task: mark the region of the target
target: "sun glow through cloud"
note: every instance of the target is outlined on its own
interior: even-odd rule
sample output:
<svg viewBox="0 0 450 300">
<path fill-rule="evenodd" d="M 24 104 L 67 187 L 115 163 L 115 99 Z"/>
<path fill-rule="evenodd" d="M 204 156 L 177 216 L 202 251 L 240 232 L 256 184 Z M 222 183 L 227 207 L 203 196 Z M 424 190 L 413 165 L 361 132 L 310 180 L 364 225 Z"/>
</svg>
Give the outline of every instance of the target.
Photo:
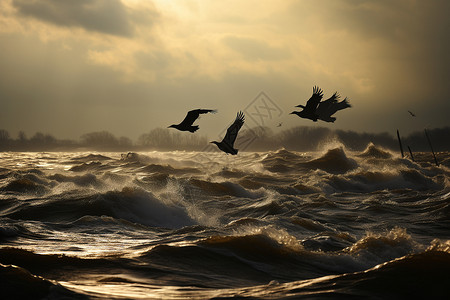
<svg viewBox="0 0 450 300">
<path fill-rule="evenodd" d="M 75 136 L 94 128 L 106 128 L 114 132 L 132 136 L 153 127 L 166 126 L 164 118 L 175 105 L 181 113 L 192 106 L 214 106 L 220 109 L 219 123 L 225 122 L 244 102 L 249 102 L 261 91 L 268 92 L 287 111 L 310 96 L 312 86 L 318 84 L 329 95 L 335 91 L 351 98 L 353 117 L 346 116 L 332 126 L 344 129 L 357 127 L 369 131 L 390 131 L 396 124 L 404 109 L 423 110 L 424 121 L 419 124 L 407 126 L 410 131 L 426 125 L 439 126 L 449 125 L 443 112 L 448 107 L 446 82 L 448 78 L 448 48 L 445 18 L 438 17 L 448 2 L 434 1 L 435 5 L 402 0 L 393 2 L 307 1 L 150 1 L 109 1 L 97 0 L 74 7 L 67 2 L 8 0 L 1 3 L 0 24 L 0 38 L 2 42 L 3 92 L 8 101 L 1 117 L 1 127 L 14 131 L 36 128 L 38 120 L 29 113 L 24 113 L 21 123 L 14 123 L 12 116 L 28 103 L 40 103 L 36 108 L 39 116 L 55 109 L 70 108 L 59 112 L 62 119 L 75 119 L 67 114 L 74 112 L 84 115 L 84 122 L 75 129 L 56 125 L 61 120 L 45 118 L 38 130 L 53 131 L 60 136 Z M 123 120 L 131 118 L 137 122 L 122 125 L 102 117 L 107 115 Z M 283 122 L 288 126 L 309 125 L 287 116 Z M 78 103 L 92 102 L 92 109 L 87 113 Z M 432 108 L 423 102 L 431 96 L 436 104 Z M 19 83 L 29 94 L 18 93 L 15 87 Z M 220 128 L 212 125 L 207 133 L 212 134 Z M 383 114 L 386 122 L 379 123 L 379 114 Z M 354 121 L 360 117 L 367 121 L 363 124 Z M 386 111 L 384 104 L 388 104 L 392 109 Z"/>
</svg>

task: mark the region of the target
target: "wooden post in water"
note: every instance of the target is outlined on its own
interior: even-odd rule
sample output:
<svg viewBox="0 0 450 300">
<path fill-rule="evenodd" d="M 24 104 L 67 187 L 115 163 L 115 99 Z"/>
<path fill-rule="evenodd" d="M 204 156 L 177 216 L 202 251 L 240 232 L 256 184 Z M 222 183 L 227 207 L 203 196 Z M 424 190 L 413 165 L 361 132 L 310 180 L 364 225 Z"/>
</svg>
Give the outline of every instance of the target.
<svg viewBox="0 0 450 300">
<path fill-rule="evenodd" d="M 440 167 L 439 166 L 439 164 L 436 157 L 432 146 L 431 141 L 428 134 L 426 129 L 424 129 L 425 134 L 431 150 L 433 155 L 436 166 Z"/>
<path fill-rule="evenodd" d="M 409 151 L 411 158 L 412 161 L 415 162 L 411 149 L 409 146 L 409 144 L 407 147 Z"/>
<path fill-rule="evenodd" d="M 404 154 L 401 140 L 398 128 L 397 131 L 397 135 L 400 148 L 401 154 L 402 159 L 404 156 Z"/>
</svg>

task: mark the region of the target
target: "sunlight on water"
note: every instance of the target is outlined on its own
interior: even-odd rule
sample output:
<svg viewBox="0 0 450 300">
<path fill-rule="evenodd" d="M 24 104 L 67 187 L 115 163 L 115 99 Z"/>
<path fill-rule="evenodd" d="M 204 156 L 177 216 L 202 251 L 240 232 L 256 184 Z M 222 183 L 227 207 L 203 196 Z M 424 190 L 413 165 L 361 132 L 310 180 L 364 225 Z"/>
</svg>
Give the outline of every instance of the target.
<svg viewBox="0 0 450 300">
<path fill-rule="evenodd" d="M 0 170 L 0 269 L 13 284 L 24 283 L 24 273 L 30 289 L 37 289 L 58 283 L 49 297 L 71 297 L 77 294 L 103 299 L 145 298 L 194 299 L 225 297 L 279 298 L 319 295 L 364 295 L 370 297 L 395 297 L 401 295 L 406 286 L 411 289 L 422 284 L 415 279 L 418 272 L 426 272 L 429 282 L 439 282 L 441 269 L 450 267 L 450 249 L 448 237 L 449 160 L 446 152 L 441 168 L 434 167 L 427 154 L 416 153 L 416 163 L 371 144 L 362 152 L 349 151 L 340 145 L 331 143 L 324 146 L 323 151 L 300 153 L 283 149 L 263 153 L 243 152 L 234 157 L 216 153 L 185 152 L 105 153 L 1 153 Z M 383 282 L 389 278 L 404 278 L 398 290 L 371 289 L 372 280 Z"/>
</svg>

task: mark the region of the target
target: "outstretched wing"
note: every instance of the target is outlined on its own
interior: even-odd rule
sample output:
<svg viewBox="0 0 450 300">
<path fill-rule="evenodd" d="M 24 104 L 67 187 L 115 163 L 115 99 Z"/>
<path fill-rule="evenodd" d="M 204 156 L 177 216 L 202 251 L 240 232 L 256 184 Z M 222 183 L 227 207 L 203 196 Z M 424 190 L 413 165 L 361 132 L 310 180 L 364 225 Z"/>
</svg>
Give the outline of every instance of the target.
<svg viewBox="0 0 450 300">
<path fill-rule="evenodd" d="M 315 111 L 317 107 L 323 96 L 323 92 L 319 87 L 315 86 L 313 88 L 313 94 L 309 100 L 307 102 L 305 107 L 301 106 L 303 105 L 299 105 L 296 107 L 303 107 L 305 111 L 312 113 L 315 113 Z"/>
<path fill-rule="evenodd" d="M 241 111 L 237 113 L 237 116 L 234 122 L 227 130 L 227 132 L 225 136 L 222 141 L 222 142 L 227 144 L 228 145 L 233 148 L 234 147 L 234 143 L 237 137 L 238 133 L 240 129 L 243 125 L 245 120 L 245 116 L 244 115 Z"/>
<path fill-rule="evenodd" d="M 332 108 L 337 102 L 340 97 L 340 96 L 336 91 L 329 99 L 322 101 L 319 103 L 317 108 L 316 113 L 319 117 L 327 114 L 328 111 L 332 109 Z"/>
<path fill-rule="evenodd" d="M 216 110 L 204 109 L 195 109 L 197 110 L 192 110 L 188 112 L 185 118 L 180 124 L 180 125 L 187 126 L 191 126 L 199 116 L 201 114 L 205 114 L 211 112 L 211 113 L 215 113 L 217 112 Z"/>
<path fill-rule="evenodd" d="M 327 112 L 327 115 L 330 116 L 337 112 L 337 111 L 345 109 L 351 107 L 351 106 L 348 101 L 347 96 L 343 101 L 334 103 L 331 105 Z"/>
<path fill-rule="evenodd" d="M 348 102 L 348 98 L 346 97 L 343 101 L 336 103 L 335 108 L 336 110 L 340 110 L 351 107 L 350 103 Z"/>
</svg>

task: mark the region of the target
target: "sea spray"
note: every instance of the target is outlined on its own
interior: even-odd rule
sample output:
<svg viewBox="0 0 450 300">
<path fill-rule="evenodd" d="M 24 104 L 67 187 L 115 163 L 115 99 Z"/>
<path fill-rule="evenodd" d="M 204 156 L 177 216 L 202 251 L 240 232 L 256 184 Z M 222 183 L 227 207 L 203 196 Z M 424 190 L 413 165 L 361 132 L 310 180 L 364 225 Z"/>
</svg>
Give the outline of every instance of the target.
<svg viewBox="0 0 450 300">
<path fill-rule="evenodd" d="M 64 286 L 74 293 L 65 298 L 127 299 L 132 298 L 188 298 L 199 299 L 223 297 L 274 298 L 328 297 L 410 298 L 409 290 L 423 298 L 445 298 L 448 294 L 448 278 L 442 276 L 450 266 L 448 215 L 449 211 L 449 153 L 439 153 L 440 167 L 433 166 L 431 153 L 414 152 L 415 162 L 400 158 L 377 144 L 371 144 L 361 151 L 353 151 L 335 144 L 320 152 L 298 152 L 287 149 L 258 153 L 242 151 L 235 158 L 219 153 L 174 151 L 137 153 L 137 157 L 125 159 L 118 153 L 2 153 L 0 163 L 0 264 L 4 265 L 11 286 L 29 286 L 31 278 L 38 276 L 51 286 L 43 297 L 51 298 L 56 288 Z M 12 187 L 9 183 L 24 179 L 29 180 L 32 186 L 43 186 L 45 191 L 36 193 L 20 184 Z M 18 266 L 32 275 L 23 277 L 11 274 L 8 265 Z M 1 296 L 19 299 L 19 291 L 14 294 Z"/>
</svg>

